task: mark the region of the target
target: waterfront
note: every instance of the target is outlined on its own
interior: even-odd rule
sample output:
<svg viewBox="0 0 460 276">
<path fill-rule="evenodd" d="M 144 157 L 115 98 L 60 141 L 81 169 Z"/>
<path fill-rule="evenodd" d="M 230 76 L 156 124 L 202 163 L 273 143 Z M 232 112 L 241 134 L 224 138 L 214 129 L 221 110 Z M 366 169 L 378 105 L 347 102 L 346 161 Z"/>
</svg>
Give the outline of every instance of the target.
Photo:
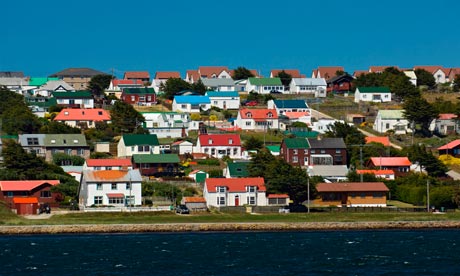
<svg viewBox="0 0 460 276">
<path fill-rule="evenodd" d="M 8 236 L 0 236 L 0 258 L 2 275 L 233 275 L 237 274 L 264 275 L 389 275 L 456 275 L 460 267 L 460 230 L 456 229 L 446 230 L 377 230 L 353 231 L 278 232 L 166 233 L 122 234 L 36 235 Z"/>
</svg>

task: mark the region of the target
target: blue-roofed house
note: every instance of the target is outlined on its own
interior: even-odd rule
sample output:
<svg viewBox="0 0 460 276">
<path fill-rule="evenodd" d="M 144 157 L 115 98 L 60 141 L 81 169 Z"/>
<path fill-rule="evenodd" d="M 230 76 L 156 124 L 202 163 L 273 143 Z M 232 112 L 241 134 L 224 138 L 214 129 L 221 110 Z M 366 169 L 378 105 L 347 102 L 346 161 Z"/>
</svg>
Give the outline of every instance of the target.
<svg viewBox="0 0 460 276">
<path fill-rule="evenodd" d="M 270 109 L 276 109 L 277 113 L 280 115 L 284 114 L 286 112 L 307 112 L 311 115 L 310 107 L 309 109 L 308 105 L 305 100 L 269 100 L 267 103 L 267 107 Z"/>
<path fill-rule="evenodd" d="M 211 104 L 211 106 L 226 110 L 227 109 L 239 109 L 240 105 L 240 99 L 239 95 L 237 91 L 207 91 L 205 95 L 209 97 Z"/>
<path fill-rule="evenodd" d="M 207 110 L 211 108 L 211 104 L 210 100 L 208 96 L 196 95 L 191 95 L 189 96 L 175 96 L 172 105 L 172 111 L 175 112 L 180 112 L 199 113 L 201 108 L 202 111 L 203 110 Z"/>
</svg>

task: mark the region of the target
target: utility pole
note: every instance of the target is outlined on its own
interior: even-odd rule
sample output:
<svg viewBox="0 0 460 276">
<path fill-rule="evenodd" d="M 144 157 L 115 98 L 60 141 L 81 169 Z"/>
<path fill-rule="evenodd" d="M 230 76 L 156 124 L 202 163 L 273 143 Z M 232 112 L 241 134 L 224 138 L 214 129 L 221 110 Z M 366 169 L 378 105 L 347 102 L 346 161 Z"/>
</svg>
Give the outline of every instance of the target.
<svg viewBox="0 0 460 276">
<path fill-rule="evenodd" d="M 310 213 L 310 178 L 311 177 L 307 176 L 307 213 Z"/>
<path fill-rule="evenodd" d="M 427 212 L 430 212 L 430 206 L 429 191 L 429 181 L 427 178 Z"/>
</svg>

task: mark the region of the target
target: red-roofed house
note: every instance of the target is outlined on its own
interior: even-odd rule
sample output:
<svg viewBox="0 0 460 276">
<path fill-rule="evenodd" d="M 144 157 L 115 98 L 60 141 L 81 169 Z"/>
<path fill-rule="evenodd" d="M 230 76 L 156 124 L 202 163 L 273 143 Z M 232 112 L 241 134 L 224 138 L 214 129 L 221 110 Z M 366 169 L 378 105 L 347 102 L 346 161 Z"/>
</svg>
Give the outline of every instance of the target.
<svg viewBox="0 0 460 276">
<path fill-rule="evenodd" d="M 460 139 L 456 139 L 458 140 L 455 140 L 438 148 L 439 154 L 439 155 L 448 154 L 454 156 L 459 156 L 460 154 Z"/>
<path fill-rule="evenodd" d="M 414 66 L 414 70 L 421 69 L 423 69 L 429 72 L 434 76 L 436 83 L 444 83 L 448 81 L 449 68 L 444 68 L 441 66 L 436 65 L 434 66 Z"/>
<path fill-rule="evenodd" d="M 190 83 L 193 83 L 199 80 L 200 78 L 200 76 L 198 70 L 187 70 L 186 72 L 186 76 L 185 80 Z"/>
<path fill-rule="evenodd" d="M 133 168 L 132 164 L 131 159 L 87 159 L 84 165 L 83 166 L 83 170 L 128 170 Z"/>
<path fill-rule="evenodd" d="M 450 68 L 448 76 L 448 80 L 451 82 L 453 82 L 454 81 L 456 76 L 459 75 L 460 75 L 460 68 Z"/>
<path fill-rule="evenodd" d="M 270 73 L 270 78 L 272 78 L 277 77 L 279 73 L 283 71 L 288 74 L 293 78 L 303 78 L 307 77 L 303 74 L 302 75 L 298 69 L 272 69 Z"/>
<path fill-rule="evenodd" d="M 230 71 L 227 66 L 201 66 L 198 68 L 198 72 L 201 78 L 231 78 Z"/>
<path fill-rule="evenodd" d="M 132 71 L 128 72 L 125 72 L 124 75 L 123 79 L 128 80 L 138 80 L 144 82 L 148 82 L 150 81 L 150 77 L 149 72 L 145 71 Z"/>
<path fill-rule="evenodd" d="M 138 80 L 134 80 L 116 79 L 112 79 L 110 83 L 109 87 L 105 92 L 108 96 L 112 95 L 120 99 L 122 91 L 125 88 L 139 88 L 144 87 L 144 83 L 142 81 Z"/>
<path fill-rule="evenodd" d="M 239 134 L 202 134 L 198 137 L 196 146 L 194 149 L 194 153 L 202 153 L 206 154 L 211 157 L 220 158 L 227 156 L 233 158 L 240 159 L 242 151 L 241 146 L 241 140 Z"/>
<path fill-rule="evenodd" d="M 401 176 L 406 175 L 410 172 L 410 167 L 412 164 L 408 158 L 406 157 L 371 157 L 368 164 L 368 167 L 382 170 L 392 170 L 395 172 L 395 176 Z"/>
<path fill-rule="evenodd" d="M 235 125 L 243 130 L 268 131 L 266 130 L 270 129 L 279 129 L 279 124 L 278 115 L 275 109 L 240 109 L 237 118 L 234 122 Z"/>
<path fill-rule="evenodd" d="M 327 80 L 336 76 L 337 71 L 340 71 L 345 72 L 344 67 L 340 66 L 331 66 L 321 67 L 321 66 L 312 71 L 312 78 L 323 78 Z"/>
<path fill-rule="evenodd" d="M 98 108 L 93 109 L 62 109 L 60 113 L 54 118 L 54 121 L 62 122 L 70 126 L 75 127 L 79 127 L 83 129 L 90 128 L 95 128 L 97 122 L 103 122 L 110 123 L 111 118 L 109 112 L 106 110 Z"/>
<path fill-rule="evenodd" d="M 51 206 L 57 206 L 56 198 L 60 196 L 60 194 L 51 192 L 51 187 L 60 183 L 60 180 L 16 180 L 14 181 L 0 181 L 0 200 L 6 202 L 11 209 L 15 209 L 18 214 L 37 214 L 38 204 L 48 204 Z M 36 202 L 37 204 L 33 206 L 29 206 L 26 213 L 22 210 L 18 210 L 17 204 L 21 202 L 20 198 L 27 198 L 27 202 L 23 203 L 33 204 Z M 13 202 L 15 198 L 17 202 Z M 35 201 L 31 202 L 31 200 Z"/>
<path fill-rule="evenodd" d="M 388 136 L 384 136 L 380 137 L 376 136 L 370 137 L 372 136 L 368 136 L 366 137 L 365 138 L 366 144 L 373 143 L 379 143 L 384 145 L 385 147 L 390 146 L 390 141 Z"/>
<path fill-rule="evenodd" d="M 444 113 L 443 114 L 439 114 L 438 118 L 434 120 L 434 132 L 443 135 L 449 135 L 454 134 L 457 132 L 458 128 L 458 117 L 456 114 Z"/>
<path fill-rule="evenodd" d="M 319 199 L 315 200 L 315 204 L 326 206 L 334 205 L 338 206 L 355 207 L 386 207 L 386 194 L 389 190 L 383 182 L 337 182 L 335 183 L 319 183 L 316 185 L 316 189 L 319 194 Z"/>
<path fill-rule="evenodd" d="M 372 174 L 376 176 L 374 177 L 381 178 L 388 180 L 394 180 L 395 178 L 395 174 L 393 170 L 356 170 L 356 171 L 358 175 L 363 174 Z"/>
<path fill-rule="evenodd" d="M 208 207 L 216 207 L 239 206 L 247 205 L 256 206 L 266 206 L 268 205 L 265 186 L 264 179 L 260 177 L 254 178 L 208 178 L 205 182 L 203 195 L 206 200 Z"/>
</svg>

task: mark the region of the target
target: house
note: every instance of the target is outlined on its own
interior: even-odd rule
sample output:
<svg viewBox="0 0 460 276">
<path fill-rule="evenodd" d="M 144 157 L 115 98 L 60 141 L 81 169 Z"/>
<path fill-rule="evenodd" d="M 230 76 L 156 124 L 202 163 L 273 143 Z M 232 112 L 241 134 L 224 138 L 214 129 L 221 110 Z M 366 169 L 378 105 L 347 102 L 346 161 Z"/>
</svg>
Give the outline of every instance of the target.
<svg viewBox="0 0 460 276">
<path fill-rule="evenodd" d="M 456 157 L 460 156 L 460 139 L 459 139 L 452 141 L 442 146 L 437 149 L 440 155 L 448 154 L 453 156 Z"/>
<path fill-rule="evenodd" d="M 339 72 L 345 72 L 344 67 L 340 66 L 322 66 L 324 67 L 319 67 L 313 70 L 312 73 L 312 78 L 323 78 L 327 80 L 338 75 L 336 74 Z"/>
<path fill-rule="evenodd" d="M 327 80 L 327 92 L 337 93 L 342 94 L 349 93 L 347 92 L 352 91 L 353 87 L 352 83 L 354 79 L 354 77 L 346 73 L 338 76 L 335 76 Z"/>
<path fill-rule="evenodd" d="M 367 70 L 355 70 L 352 76 L 354 77 L 352 78 L 357 78 L 361 76 L 369 73 L 369 71 Z"/>
<path fill-rule="evenodd" d="M 86 160 L 84 165 L 83 166 L 83 170 L 129 170 L 134 168 L 130 159 L 110 159 L 104 158 L 106 159 L 88 159 Z"/>
<path fill-rule="evenodd" d="M 70 85 L 64 81 L 59 79 L 57 80 L 49 80 L 44 84 L 39 87 L 34 91 L 34 95 L 40 95 L 44 97 L 49 97 L 51 96 L 53 92 L 75 92 L 75 89 Z"/>
<path fill-rule="evenodd" d="M 142 178 L 139 170 L 88 170 L 83 172 L 82 179 L 79 186 L 78 194 L 80 210 L 86 210 L 93 207 L 104 206 L 113 206 L 112 208 L 124 209 L 142 205 Z"/>
<path fill-rule="evenodd" d="M 21 71 L 11 72 L 13 71 L 0 71 L 0 78 L 9 78 L 14 77 L 19 78 L 23 78 L 25 77 L 23 72 Z"/>
<path fill-rule="evenodd" d="M 402 72 L 409 78 L 409 79 L 411 83 L 415 86 L 417 86 L 417 77 L 414 71 L 412 70 L 406 70 Z"/>
<path fill-rule="evenodd" d="M 286 112 L 306 112 L 310 113 L 311 111 L 308 105 L 305 100 L 269 100 L 267 103 L 267 108 L 270 109 L 275 109 L 277 113 L 277 114 L 281 115 L 285 113 Z"/>
<path fill-rule="evenodd" d="M 67 108 L 60 111 L 53 120 L 59 122 L 61 122 L 73 127 L 78 127 L 84 129 L 91 128 L 95 128 L 97 123 L 100 122 L 110 123 L 111 118 L 109 112 L 106 110 L 98 108 L 92 109 L 73 109 Z"/>
<path fill-rule="evenodd" d="M 130 72 L 125 72 L 124 75 L 123 79 L 127 80 L 140 81 L 144 83 L 149 82 L 150 82 L 150 77 L 149 72 L 145 71 L 128 71 Z"/>
<path fill-rule="evenodd" d="M 59 106 L 69 108 L 94 108 L 94 100 L 92 95 L 91 92 L 87 91 L 79 91 L 75 92 L 53 92 L 52 95 L 56 100 L 56 104 Z"/>
<path fill-rule="evenodd" d="M 189 82 L 190 83 L 194 83 L 200 80 L 200 76 L 198 70 L 187 70 L 186 73 L 185 81 Z"/>
<path fill-rule="evenodd" d="M 152 86 L 155 90 L 156 91 L 161 91 L 161 86 L 165 84 L 167 80 L 171 78 L 175 78 L 179 79 L 182 77 L 181 76 L 180 72 L 174 71 L 157 71 L 153 80 L 152 81 Z"/>
<path fill-rule="evenodd" d="M 266 130 L 270 129 L 279 129 L 279 124 L 278 115 L 275 109 L 250 109 L 244 108 L 239 110 L 237 118 L 234 122 L 235 125 L 243 130 L 268 131 Z"/>
<path fill-rule="evenodd" d="M 204 197 L 183 197 L 181 201 L 182 206 L 183 205 L 186 205 L 189 210 L 193 212 L 202 211 L 206 211 L 207 209 L 206 205 L 206 201 Z"/>
<path fill-rule="evenodd" d="M 217 107 L 221 109 L 227 110 L 228 109 L 239 109 L 240 105 L 240 97 L 237 91 L 228 91 L 224 92 L 212 91 L 207 91 L 205 95 L 206 96 L 208 96 L 212 107 Z"/>
<path fill-rule="evenodd" d="M 343 138 L 325 138 L 317 139 L 307 138 L 310 147 L 307 153 L 308 161 L 308 165 L 314 166 L 315 165 L 347 165 L 347 152 L 345 143 Z"/>
<path fill-rule="evenodd" d="M 347 176 L 349 171 L 346 165 L 313 165 L 315 166 L 310 166 L 307 168 L 307 172 L 309 176 L 321 176 L 324 180 L 326 182 L 330 183 L 347 181 Z"/>
<path fill-rule="evenodd" d="M 97 75 L 107 75 L 106 73 L 102 72 L 89 68 L 68 68 L 48 76 L 58 78 L 63 80 L 70 85 L 76 90 L 84 90 L 88 89 L 91 78 Z"/>
<path fill-rule="evenodd" d="M 458 116 L 455 114 L 446 113 L 438 114 L 438 118 L 434 120 L 434 132 L 441 135 L 447 135 L 456 134 L 458 131 Z"/>
<path fill-rule="evenodd" d="M 412 164 L 408 158 L 409 157 L 371 157 L 368 163 L 367 167 L 372 168 L 383 170 L 390 170 L 394 171 L 396 177 L 407 175 L 409 172 Z"/>
<path fill-rule="evenodd" d="M 177 112 L 198 113 L 202 110 L 206 111 L 207 110 L 211 108 L 211 102 L 209 97 L 208 96 L 196 95 L 193 95 L 189 96 L 175 96 L 172 105 L 172 111 Z"/>
<path fill-rule="evenodd" d="M 404 116 L 404 110 L 379 110 L 374 123 L 373 128 L 376 131 L 380 133 L 384 133 L 390 130 L 393 131 L 397 135 L 409 133 L 413 132 L 409 127 L 409 122 Z"/>
<path fill-rule="evenodd" d="M 273 78 L 278 77 L 278 74 L 284 71 L 285 73 L 290 75 L 292 79 L 293 78 L 305 78 L 305 75 L 301 74 L 299 70 L 297 69 L 274 69 L 270 71 L 270 78 Z"/>
<path fill-rule="evenodd" d="M 198 137 L 196 146 L 194 149 L 194 153 L 202 153 L 206 154 L 211 157 L 220 158 L 227 156 L 233 159 L 240 159 L 242 152 L 240 134 L 202 134 Z"/>
<path fill-rule="evenodd" d="M 460 68 L 450 68 L 448 76 L 448 80 L 451 82 L 454 82 L 457 75 L 460 75 Z"/>
<path fill-rule="evenodd" d="M 268 150 L 273 156 L 279 156 L 280 154 L 280 145 L 268 145 L 266 146 L 265 146 Z"/>
<path fill-rule="evenodd" d="M 64 171 L 64 172 L 68 174 L 73 177 L 78 182 L 82 181 L 81 180 L 83 170 L 83 166 L 71 165 L 62 165 L 60 166 Z"/>
<path fill-rule="evenodd" d="M 394 180 L 395 178 L 395 174 L 393 170 L 356 170 L 356 171 L 358 175 L 365 174 L 371 174 L 375 176 L 377 178 L 382 178 L 386 180 Z"/>
<path fill-rule="evenodd" d="M 309 162 L 309 153 L 310 145 L 307 139 L 303 138 L 285 138 L 282 142 L 280 148 L 280 156 L 288 163 L 294 166 L 302 166 L 300 167 L 308 166 Z"/>
<path fill-rule="evenodd" d="M 435 79 L 435 82 L 438 83 L 446 83 L 448 80 L 448 69 L 438 65 L 432 65 L 428 66 L 414 66 L 413 70 L 422 69 L 432 74 Z"/>
<path fill-rule="evenodd" d="M 389 137 L 387 136 L 377 137 L 379 136 L 366 136 L 365 139 L 366 144 L 375 143 L 379 143 L 386 147 L 388 147 L 391 145 Z"/>
<path fill-rule="evenodd" d="M 194 180 L 196 184 L 197 183 L 204 183 L 207 178 L 209 178 L 209 174 L 203 171 L 199 170 L 194 170 L 188 174 L 188 177 Z"/>
<path fill-rule="evenodd" d="M 315 96 L 316 97 L 326 97 L 326 93 L 327 85 L 326 80 L 323 78 L 292 78 L 289 86 L 289 90 L 291 94 L 310 94 Z"/>
<path fill-rule="evenodd" d="M 28 85 L 28 80 L 25 78 L 7 77 L 3 77 L 5 78 L 0 78 L 0 86 L 4 86 L 5 87 L 9 90 L 17 93 L 22 95 L 26 94 L 26 91 L 33 88 Z"/>
<path fill-rule="evenodd" d="M 126 103 L 131 104 L 144 105 L 149 106 L 153 104 L 156 104 L 157 99 L 156 98 L 155 90 L 152 88 L 148 87 L 144 87 L 142 88 L 124 88 L 121 94 L 121 100 Z"/>
<path fill-rule="evenodd" d="M 333 205 L 341 207 L 385 207 L 387 204 L 386 199 L 387 201 L 386 193 L 390 191 L 383 182 L 339 182 L 335 183 L 317 183 L 316 189 L 319 195 L 319 199 L 315 200 L 313 203 L 324 206 L 329 206 Z"/>
<path fill-rule="evenodd" d="M 203 78 L 202 80 L 201 78 L 203 85 L 208 89 L 206 90 L 217 91 L 235 91 L 235 84 L 232 78 Z"/>
<path fill-rule="evenodd" d="M 31 153 L 36 155 L 39 157 L 45 158 L 46 154 L 45 139 L 46 134 L 19 134 L 18 137 L 18 142 L 27 153 Z"/>
<path fill-rule="evenodd" d="M 26 215 L 37 214 L 39 205 L 44 204 L 48 204 L 53 207 L 57 205 L 58 193 L 51 192 L 51 187 L 59 184 L 60 180 L 24 180 L 4 181 L 0 181 L 0 200 L 6 203 L 9 207 L 11 209 L 20 215 Z"/>
<path fill-rule="evenodd" d="M 303 123 L 309 126 L 311 126 L 311 116 L 310 112 L 284 112 L 284 114 L 279 116 L 280 128 L 281 129 L 283 130 L 289 127 L 292 123 L 299 122 Z"/>
<path fill-rule="evenodd" d="M 354 124 L 355 125 L 359 125 L 365 122 L 366 120 L 366 116 L 361 114 L 357 114 L 349 113 L 346 117 L 348 122 L 350 122 Z"/>
<path fill-rule="evenodd" d="M 246 85 L 245 91 L 258 93 L 261 94 L 268 94 L 271 92 L 280 92 L 284 93 L 284 87 L 281 82 L 281 78 L 248 78 Z"/>
<path fill-rule="evenodd" d="M 213 207 L 220 208 L 218 207 L 239 206 L 247 205 L 254 206 L 268 206 L 265 183 L 263 178 L 258 177 L 256 178 L 208 178 L 205 182 L 203 196 L 206 199 L 207 207 Z"/>
<path fill-rule="evenodd" d="M 250 162 L 244 161 L 240 162 L 231 162 L 227 163 L 227 167 L 223 169 L 223 173 L 224 177 L 229 178 L 234 178 L 249 177 L 248 164 L 249 166 Z"/>
<path fill-rule="evenodd" d="M 26 94 L 24 97 L 27 105 L 32 112 L 32 113 L 38 117 L 43 118 L 45 117 L 46 113 L 49 113 L 50 108 L 57 105 L 56 100 L 57 99 L 50 97 L 52 98 L 37 96 L 30 96 Z"/>
<path fill-rule="evenodd" d="M 119 141 L 117 147 L 118 157 L 127 157 L 131 156 L 135 154 L 158 154 L 160 151 L 159 142 L 157 136 L 153 134 L 124 134 Z"/>
<path fill-rule="evenodd" d="M 290 199 L 288 194 L 269 194 L 267 197 L 269 207 L 270 206 L 288 206 L 290 202 Z"/>
<path fill-rule="evenodd" d="M 320 118 L 313 122 L 312 121 L 312 125 L 311 129 L 316 132 L 323 134 L 330 130 L 330 126 L 333 126 L 336 122 L 343 123 L 341 124 L 346 123 L 342 120 L 339 120 L 331 118 Z"/>
<path fill-rule="evenodd" d="M 182 141 L 177 141 L 171 144 L 171 152 L 177 154 L 181 155 L 188 154 L 192 154 L 193 152 L 193 143 L 189 142 L 190 141 L 180 140 Z"/>
<path fill-rule="evenodd" d="M 180 161 L 178 154 L 133 154 L 132 158 L 132 162 L 135 169 L 139 169 L 141 175 L 146 176 L 162 177 L 163 176 L 178 176 L 180 173 L 179 165 Z"/>
<path fill-rule="evenodd" d="M 198 71 L 198 73 L 201 79 L 208 78 L 208 79 L 223 78 L 231 79 L 230 70 L 225 66 L 199 66 Z"/>
<path fill-rule="evenodd" d="M 139 112 L 145 119 L 143 124 L 143 128 L 148 130 L 151 134 L 155 134 L 159 138 L 180 138 L 188 136 L 188 130 L 193 130 L 193 125 L 189 114 L 176 112 Z"/>
<path fill-rule="evenodd" d="M 134 80 L 116 79 L 112 79 L 109 85 L 108 89 L 105 90 L 105 94 L 108 96 L 114 96 L 118 99 L 120 99 L 122 94 L 122 91 L 127 88 L 140 88 L 144 87 L 144 83 L 142 81 L 138 80 Z"/>
<path fill-rule="evenodd" d="M 391 100 L 391 93 L 389 88 L 387 87 L 357 87 L 355 91 L 355 97 L 354 101 L 357 103 L 362 102 L 360 101 L 367 102 L 390 102 Z"/>
</svg>

